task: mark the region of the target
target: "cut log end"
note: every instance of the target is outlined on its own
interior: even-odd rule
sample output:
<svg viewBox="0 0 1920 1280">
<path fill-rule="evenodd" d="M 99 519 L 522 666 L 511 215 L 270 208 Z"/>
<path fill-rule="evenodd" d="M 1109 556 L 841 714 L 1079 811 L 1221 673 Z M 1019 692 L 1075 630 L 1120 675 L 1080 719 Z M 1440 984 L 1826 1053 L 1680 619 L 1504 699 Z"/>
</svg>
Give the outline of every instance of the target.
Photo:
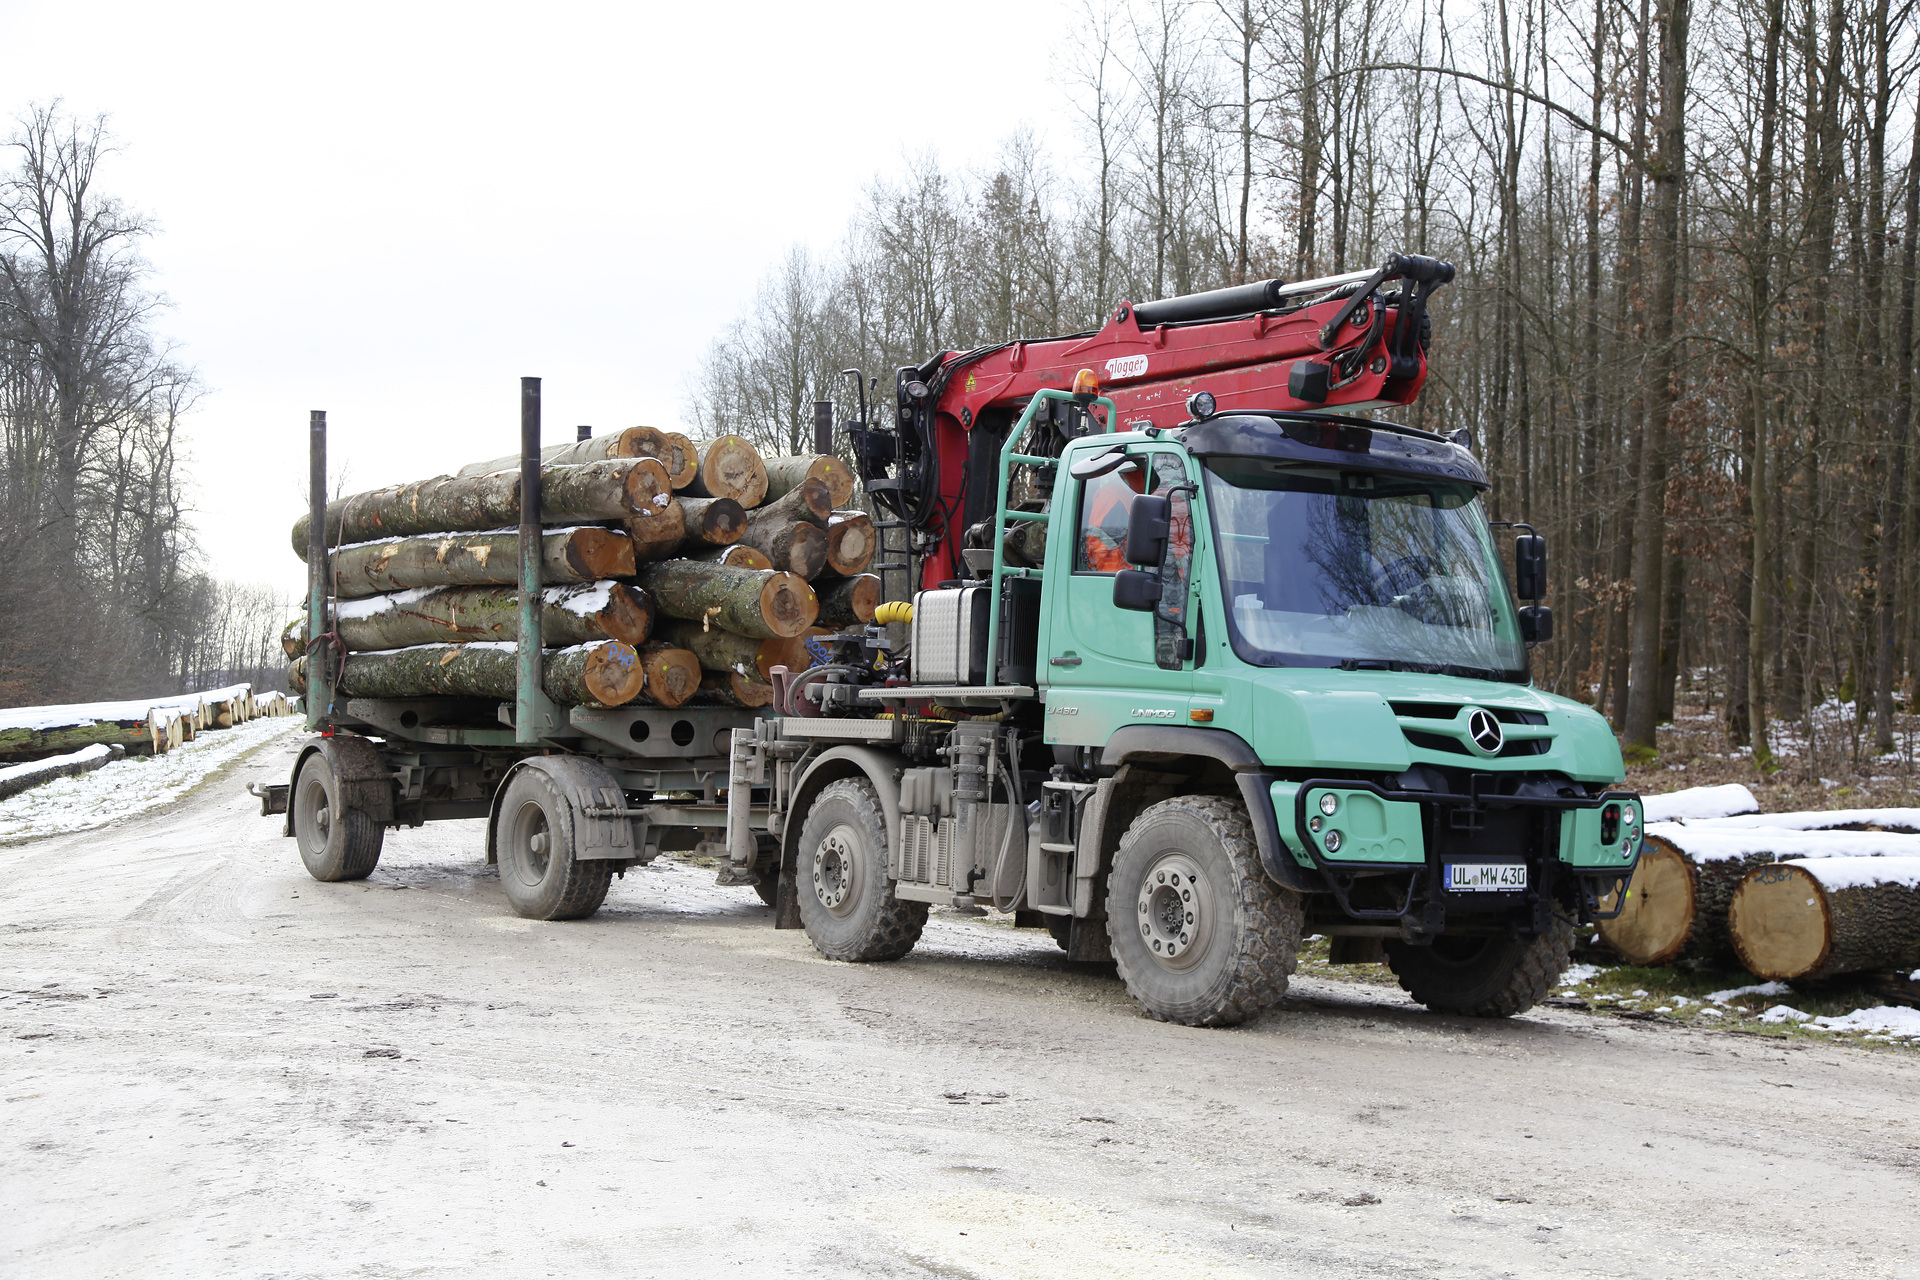
<svg viewBox="0 0 1920 1280">
<path fill-rule="evenodd" d="M 827 529 L 828 545 L 828 566 L 840 575 L 849 577 L 865 572 L 877 548 L 877 540 L 870 521 L 864 518 L 857 519 L 837 519 Z"/>
<path fill-rule="evenodd" d="M 768 482 L 766 469 L 758 450 L 744 437 L 728 435 L 713 441 L 696 445 L 700 455 L 697 474 L 688 487 L 696 496 L 732 498 L 744 507 L 758 506 L 766 495 Z"/>
<path fill-rule="evenodd" d="M 699 499 L 691 498 L 681 500 L 685 512 L 686 538 L 690 543 L 713 547 L 730 546 L 738 542 L 747 529 L 746 511 L 738 502 L 730 498 Z"/>
<path fill-rule="evenodd" d="M 819 614 L 819 600 L 811 586 L 802 578 L 791 572 L 778 572 L 771 575 L 762 587 L 760 601 L 762 615 L 776 635 L 787 638 L 798 637 L 813 625 Z"/>
<path fill-rule="evenodd" d="M 609 603 L 599 614 L 600 624 L 609 636 L 632 646 L 643 644 L 651 633 L 656 620 L 656 610 L 653 600 L 640 588 L 624 584 L 617 584 L 609 589 Z"/>
<path fill-rule="evenodd" d="M 617 531 L 597 528 L 576 529 L 566 540 L 566 553 L 569 564 L 583 581 L 632 576 L 635 570 L 635 550 L 633 541 Z"/>
<path fill-rule="evenodd" d="M 645 670 L 645 687 L 640 699 L 668 708 L 682 706 L 700 690 L 702 671 L 698 657 L 689 650 L 662 645 L 650 645 L 640 651 L 641 664 Z"/>
<path fill-rule="evenodd" d="M 619 642 L 605 642 L 592 647 L 586 656 L 582 677 L 583 689 L 599 704 L 610 707 L 626 705 L 640 696 L 646 683 L 644 670 L 635 651 L 630 645 Z"/>
<path fill-rule="evenodd" d="M 703 700 L 741 708 L 760 708 L 770 706 L 773 700 L 773 688 L 770 684 L 734 673 L 721 673 L 707 672 L 703 678 L 700 691 Z"/>
<path fill-rule="evenodd" d="M 1780 981 L 1803 977 L 1816 972 L 1827 960 L 1832 940 L 1832 919 L 1825 890 L 1805 869 L 1785 863 L 1758 868 L 1749 873 L 1735 894 L 1729 909 L 1729 927 L 1737 955 L 1749 970 L 1763 979 Z"/>
<path fill-rule="evenodd" d="M 1678 956 L 1685 947 L 1694 924 L 1695 904 L 1692 870 L 1686 858 L 1671 845 L 1657 837 L 1646 837 L 1638 865 L 1627 889 L 1627 902 L 1619 917 L 1596 925 L 1602 941 L 1631 965 L 1660 965 Z M 1611 908 L 1610 899 L 1601 905 Z"/>
</svg>

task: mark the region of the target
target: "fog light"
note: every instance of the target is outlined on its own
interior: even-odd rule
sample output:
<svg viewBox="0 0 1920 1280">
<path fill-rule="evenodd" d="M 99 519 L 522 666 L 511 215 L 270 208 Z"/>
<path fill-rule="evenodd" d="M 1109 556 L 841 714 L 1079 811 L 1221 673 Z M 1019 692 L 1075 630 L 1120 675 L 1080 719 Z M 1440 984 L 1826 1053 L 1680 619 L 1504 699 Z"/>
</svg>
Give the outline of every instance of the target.
<svg viewBox="0 0 1920 1280">
<path fill-rule="evenodd" d="M 1324 846 L 1330 854 L 1338 851 L 1342 844 L 1342 834 L 1338 829 L 1327 831 L 1324 838 Z"/>
<path fill-rule="evenodd" d="M 1319 800 L 1319 807 L 1322 813 L 1330 817 L 1336 813 L 1339 807 L 1339 799 L 1334 793 L 1324 793 Z"/>
</svg>

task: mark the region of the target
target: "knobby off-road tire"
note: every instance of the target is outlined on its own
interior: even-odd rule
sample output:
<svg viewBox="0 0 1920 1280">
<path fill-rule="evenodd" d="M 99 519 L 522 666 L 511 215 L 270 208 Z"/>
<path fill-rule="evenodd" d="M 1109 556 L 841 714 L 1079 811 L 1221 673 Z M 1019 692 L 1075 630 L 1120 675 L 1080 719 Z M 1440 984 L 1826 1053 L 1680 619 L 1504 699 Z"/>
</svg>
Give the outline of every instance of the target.
<svg viewBox="0 0 1920 1280">
<path fill-rule="evenodd" d="M 301 765 L 290 800 L 295 838 L 303 864 L 314 879 L 324 882 L 359 880 L 371 875 L 379 862 L 385 829 L 360 809 L 343 806 L 340 799 L 341 786 L 324 751 L 316 751 Z"/>
<path fill-rule="evenodd" d="M 1272 884 L 1261 868 L 1251 824 L 1240 803 L 1222 797 L 1186 796 L 1161 801 L 1140 813 L 1121 840 L 1108 883 L 1108 930 L 1119 975 L 1142 1009 L 1153 1018 L 1195 1026 L 1221 1027 L 1244 1022 L 1276 1004 L 1284 995 L 1295 966 L 1304 913 L 1298 895 Z"/>
<path fill-rule="evenodd" d="M 918 941 L 927 919 L 929 904 L 898 899 L 887 875 L 886 817 L 873 786 L 863 779 L 846 778 L 828 784 L 814 800 L 802 829 L 795 864 L 796 893 L 803 927 L 816 949 L 829 959 L 862 962 L 894 960 L 906 955 Z"/>
<path fill-rule="evenodd" d="M 571 803 L 544 771 L 524 767 L 516 773 L 502 798 L 495 835 L 499 877 L 511 907 L 522 917 L 541 920 L 567 920 L 585 918 L 597 911 L 607 894 L 613 873 L 610 861 L 575 859 L 575 822 Z"/>
<path fill-rule="evenodd" d="M 1549 931 L 1528 939 L 1439 937 L 1429 946 L 1415 946 L 1393 939 L 1385 943 L 1387 962 L 1404 990 L 1432 1011 L 1478 1017 L 1507 1017 L 1525 1011 L 1546 996 L 1568 964 L 1575 931 L 1571 924 L 1557 920 Z"/>
</svg>

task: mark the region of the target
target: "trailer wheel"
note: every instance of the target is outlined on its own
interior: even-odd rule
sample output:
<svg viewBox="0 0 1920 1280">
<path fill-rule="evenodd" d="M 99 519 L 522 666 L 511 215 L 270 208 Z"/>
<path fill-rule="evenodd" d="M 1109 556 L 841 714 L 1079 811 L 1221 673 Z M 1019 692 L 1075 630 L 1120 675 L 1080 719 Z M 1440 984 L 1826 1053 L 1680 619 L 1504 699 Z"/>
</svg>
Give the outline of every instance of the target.
<svg viewBox="0 0 1920 1280">
<path fill-rule="evenodd" d="M 1401 985 L 1416 1000 L 1435 1012 L 1481 1017 L 1506 1017 L 1525 1011 L 1544 998 L 1567 966 L 1575 932 L 1572 924 L 1557 920 L 1548 932 L 1527 939 L 1456 937 L 1441 936 L 1428 946 L 1414 946 L 1394 939 L 1385 942 L 1386 960 Z"/>
<path fill-rule="evenodd" d="M 1238 801 L 1208 796 L 1183 796 L 1162 801 L 1141 812 L 1120 842 L 1108 884 L 1108 929 L 1119 974 L 1144 1011 L 1157 1019 L 1195 1026 L 1227 1026 L 1246 1021 L 1280 1001 L 1295 965 L 1304 913 L 1298 895 L 1274 885 L 1262 872 L 1250 821 Z"/>
<path fill-rule="evenodd" d="M 364 879 L 376 869 L 382 849 L 384 828 L 364 811 L 341 803 L 342 786 L 325 751 L 315 751 L 301 764 L 289 803 L 293 830 L 303 864 L 313 878 L 324 883 Z"/>
<path fill-rule="evenodd" d="M 603 902 L 611 883 L 612 863 L 604 860 L 580 860 L 575 857 L 575 823 L 571 803 L 544 771 L 524 767 L 515 773 L 501 800 L 497 822 L 496 847 L 500 879 L 513 910 L 522 917 L 543 920 L 569 920 L 591 916 Z"/>
<path fill-rule="evenodd" d="M 802 923 L 813 946 L 829 959 L 860 962 L 894 960 L 906 955 L 919 939 L 929 911 L 926 903 L 899 900 L 887 873 L 886 823 L 877 793 L 866 779 L 843 778 L 824 787 L 810 808 L 800 836 L 795 869 L 797 896 Z"/>
</svg>

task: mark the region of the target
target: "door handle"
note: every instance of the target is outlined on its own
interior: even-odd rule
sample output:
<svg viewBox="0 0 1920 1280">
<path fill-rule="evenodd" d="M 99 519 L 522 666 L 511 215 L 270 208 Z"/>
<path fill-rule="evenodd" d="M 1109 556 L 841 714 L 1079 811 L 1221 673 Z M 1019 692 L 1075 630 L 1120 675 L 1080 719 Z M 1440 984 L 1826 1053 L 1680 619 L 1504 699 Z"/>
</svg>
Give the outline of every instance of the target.
<svg viewBox="0 0 1920 1280">
<path fill-rule="evenodd" d="M 1050 658 L 1050 665 L 1060 667 L 1071 667 L 1081 665 L 1083 661 L 1078 655 L 1069 654 Z"/>
</svg>

